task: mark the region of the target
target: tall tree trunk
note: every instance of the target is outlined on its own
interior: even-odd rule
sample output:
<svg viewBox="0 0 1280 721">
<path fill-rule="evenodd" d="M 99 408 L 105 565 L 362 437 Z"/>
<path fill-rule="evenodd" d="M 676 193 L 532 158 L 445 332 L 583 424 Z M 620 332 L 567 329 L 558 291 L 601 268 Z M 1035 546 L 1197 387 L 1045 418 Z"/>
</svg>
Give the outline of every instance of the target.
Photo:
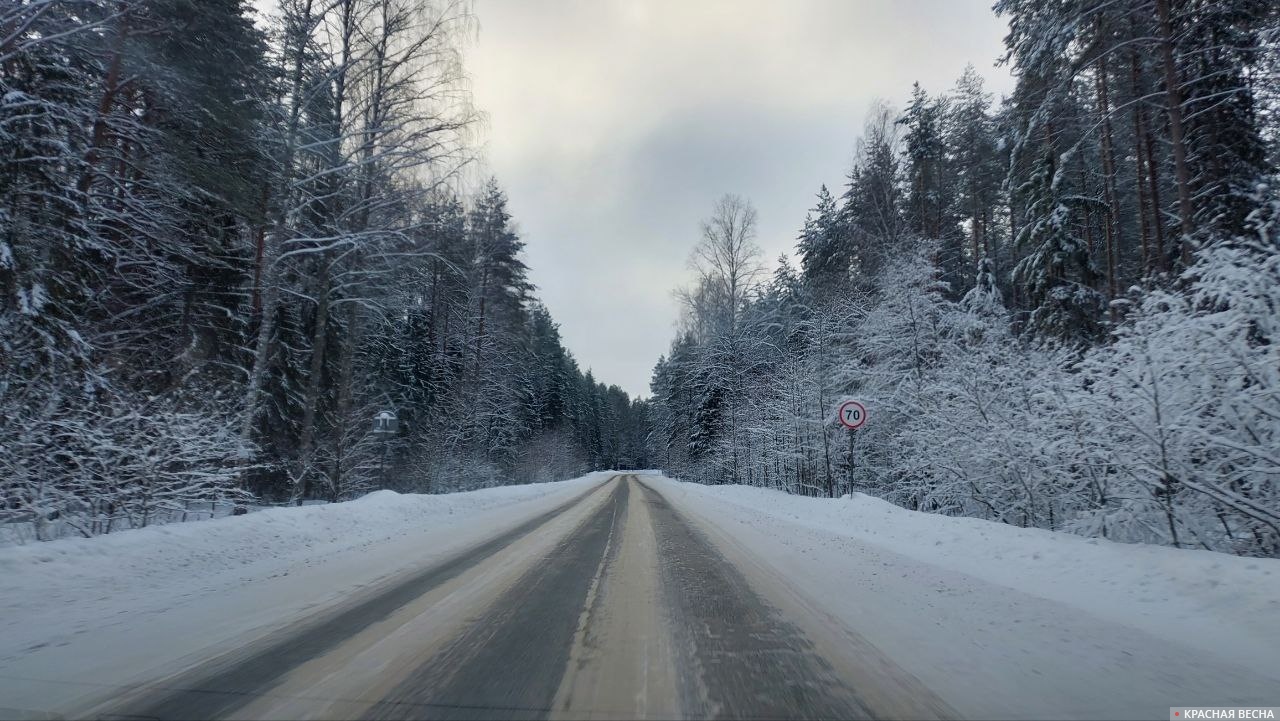
<svg viewBox="0 0 1280 721">
<path fill-rule="evenodd" d="M 1135 175 L 1135 196 L 1137 200 L 1137 214 L 1139 223 L 1142 260 L 1142 273 L 1145 277 L 1152 271 L 1153 263 L 1151 236 L 1151 223 L 1149 219 L 1149 198 L 1146 189 L 1146 172 L 1144 150 L 1146 126 L 1141 97 L 1141 89 L 1138 52 L 1132 49 L 1129 56 L 1130 70 L 1130 89 L 1133 97 L 1132 104 L 1134 169 Z M 1130 21 L 1131 35 L 1136 36 L 1136 30 L 1131 16 Z"/>
<path fill-rule="evenodd" d="M 1102 55 L 1098 62 L 1096 86 L 1102 125 L 1102 156 L 1104 175 L 1104 193 L 1107 204 L 1107 209 L 1104 219 L 1104 231 L 1107 277 L 1108 301 L 1115 300 L 1118 296 L 1117 259 L 1120 241 L 1116 218 L 1118 207 L 1117 195 L 1115 191 L 1115 177 L 1116 171 L 1113 152 L 1113 144 L 1108 85 L 1106 56 Z M 1109 304 L 1109 311 L 1112 322 L 1117 319 L 1115 306 Z"/>
<path fill-rule="evenodd" d="M 482 367 L 482 351 L 486 319 L 486 302 L 489 271 L 487 265 L 482 271 L 479 293 L 478 310 L 478 321 L 474 347 L 475 359 L 475 377 L 479 377 Z"/>
<path fill-rule="evenodd" d="M 972 248 L 973 262 L 976 267 L 982 257 L 980 250 L 982 244 L 980 212 L 977 199 L 975 196 L 972 200 L 971 219 L 971 244 Z"/>
<path fill-rule="evenodd" d="M 332 497 L 336 500 L 342 493 L 343 481 L 344 438 L 350 421 L 353 402 L 354 361 L 360 338 L 360 331 L 358 311 L 359 303 L 353 301 L 348 303 L 345 336 L 341 354 L 337 384 L 336 421 L 333 433 L 334 445 L 334 460 L 330 481 Z"/>
<path fill-rule="evenodd" d="M 1193 220 L 1193 209 L 1190 187 L 1190 173 L 1187 160 L 1183 121 L 1183 100 L 1174 57 L 1174 42 L 1169 0 L 1155 0 L 1161 43 L 1161 53 L 1171 141 L 1175 166 L 1175 177 L 1178 195 L 1180 228 L 1182 236 L 1180 248 L 1181 259 L 1184 267 L 1190 265 L 1192 248 Z"/>
<path fill-rule="evenodd" d="M 263 183 L 260 201 L 263 216 L 262 222 L 257 224 L 254 232 L 255 258 L 254 272 L 251 304 L 252 314 L 255 318 L 260 316 L 262 308 L 262 298 L 261 298 L 266 231 L 267 229 L 266 220 L 268 197 L 268 185 Z"/>
<path fill-rule="evenodd" d="M 981 214 L 982 232 L 981 237 L 984 256 L 992 259 L 994 264 L 996 260 L 995 255 L 995 249 L 991 240 L 989 230 L 991 226 L 991 217 L 992 209 L 990 203 L 981 209 Z"/>
<path fill-rule="evenodd" d="M 301 488 L 297 498 L 298 505 L 312 494 L 312 488 L 310 467 L 313 448 L 314 433 L 326 352 L 328 333 L 328 320 L 330 300 L 330 271 L 326 257 L 321 256 L 319 263 L 319 282 L 316 314 L 312 338 L 312 346 L 308 380 L 303 400 L 303 415 L 300 433 L 298 456 L 298 473 L 293 483 L 301 482 Z"/>
<path fill-rule="evenodd" d="M 1085 236 L 1088 253 L 1091 258 L 1095 256 L 1096 250 L 1096 242 L 1093 230 L 1093 215 L 1088 204 L 1084 204 L 1084 211 Z M 1084 163 L 1080 163 L 1079 168 L 1079 176 L 1082 195 L 1088 195 L 1087 177 Z"/>
<path fill-rule="evenodd" d="M 833 495 L 835 479 L 833 464 L 831 455 L 830 440 L 826 424 L 829 402 L 824 396 L 821 382 L 818 386 L 818 407 L 819 417 L 822 421 L 819 427 L 819 432 L 822 437 L 825 469 L 824 485 L 829 495 Z"/>
<path fill-rule="evenodd" d="M 303 416 L 300 431 L 298 458 L 298 478 L 294 479 L 295 484 L 301 481 L 301 492 L 297 500 L 299 505 L 313 494 L 311 464 L 325 357 L 327 352 L 328 322 L 333 269 L 326 251 L 317 254 L 317 307 L 312 339 L 308 379 L 303 399 Z M 355 28 L 354 16 L 355 4 L 352 0 L 345 0 L 341 8 L 342 38 L 338 64 L 333 77 L 333 125 L 335 137 L 329 140 L 328 164 L 336 171 L 343 166 L 341 140 L 344 136 L 347 81 L 351 66 L 352 48 L 351 43 Z M 326 222 L 336 227 L 342 214 L 340 181 L 335 171 L 326 181 L 327 198 L 323 205 Z"/>
<path fill-rule="evenodd" d="M 270 353 L 272 341 L 275 330 L 276 310 L 278 298 L 278 285 L 275 280 L 274 266 L 282 236 L 282 233 L 265 245 L 263 260 L 263 282 L 261 319 L 258 328 L 253 361 L 246 390 L 246 398 L 239 439 L 246 450 L 253 439 L 255 425 L 260 403 L 260 397 Z M 277 231 L 283 231 L 282 224 L 277 224 Z"/>
<path fill-rule="evenodd" d="M 272 241 L 264 245 L 261 264 L 262 310 L 257 336 L 253 362 L 249 374 L 240 432 L 241 445 L 246 448 L 251 444 L 260 403 L 260 397 L 274 333 L 276 307 L 279 295 L 276 277 L 278 271 L 275 266 L 282 244 L 288 236 L 287 216 L 291 195 L 291 187 L 302 99 L 303 57 L 312 27 L 311 0 L 307 0 L 303 6 L 301 27 L 302 35 L 289 40 L 297 44 L 290 82 L 290 116 L 285 131 L 285 149 L 282 165 L 281 191 L 275 220 L 273 224 Z"/>
<path fill-rule="evenodd" d="M 1160 191 L 1159 165 L 1156 159 L 1153 133 L 1149 126 L 1144 133 L 1144 151 L 1146 163 L 1148 190 L 1152 211 L 1151 215 L 1154 244 L 1152 249 L 1158 271 L 1167 273 L 1170 269 L 1169 254 L 1165 247 L 1164 234 L 1164 223 Z"/>
<path fill-rule="evenodd" d="M 92 127 L 90 142 L 84 157 L 84 167 L 77 184 L 77 189 L 86 208 L 88 207 L 88 193 L 92 185 L 96 166 L 101 150 L 107 142 L 108 130 L 107 118 L 122 87 L 120 80 L 124 49 L 124 42 L 129 33 L 129 18 L 126 12 L 119 18 L 113 39 L 106 74 L 104 78 L 102 92 Z"/>
</svg>

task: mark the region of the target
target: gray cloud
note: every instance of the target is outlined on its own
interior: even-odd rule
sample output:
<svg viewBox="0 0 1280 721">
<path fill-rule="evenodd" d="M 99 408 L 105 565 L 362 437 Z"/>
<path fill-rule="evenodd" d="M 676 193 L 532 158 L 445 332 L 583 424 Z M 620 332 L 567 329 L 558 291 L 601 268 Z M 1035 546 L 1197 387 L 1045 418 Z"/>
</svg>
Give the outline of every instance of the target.
<svg viewBox="0 0 1280 721">
<path fill-rule="evenodd" d="M 669 343 L 679 310 L 671 291 L 688 280 L 687 257 L 701 220 L 719 195 L 730 191 L 749 197 L 760 211 L 760 243 L 770 261 L 791 246 L 819 184 L 840 188 L 864 114 L 877 97 L 900 103 L 916 79 L 932 92 L 948 89 L 969 61 L 986 74 L 992 91 L 1008 90 L 1007 72 L 992 67 L 1005 29 L 984 0 L 845 1 L 661 0 L 478 0 L 480 35 L 467 54 L 476 100 L 489 117 L 485 141 L 486 166 L 505 185 L 527 246 L 533 277 L 574 355 L 601 380 L 647 396 L 650 369 Z"/>
</svg>

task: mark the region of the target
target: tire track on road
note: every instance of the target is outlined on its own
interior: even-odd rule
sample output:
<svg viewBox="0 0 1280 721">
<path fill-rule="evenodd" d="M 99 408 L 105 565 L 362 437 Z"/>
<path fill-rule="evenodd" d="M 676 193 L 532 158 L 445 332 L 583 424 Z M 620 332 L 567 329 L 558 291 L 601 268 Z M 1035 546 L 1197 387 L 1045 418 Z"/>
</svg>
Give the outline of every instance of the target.
<svg viewBox="0 0 1280 721">
<path fill-rule="evenodd" d="M 664 595 L 677 626 L 674 630 L 682 709 L 686 717 L 749 719 L 869 719 L 875 716 L 798 628 L 755 592 L 742 573 L 719 553 L 710 540 L 674 509 L 662 495 L 640 481 L 641 495 L 649 510 L 659 548 Z"/>
<path fill-rule="evenodd" d="M 623 477 L 613 488 L 610 499 L 577 529 L 568 535 L 542 563 L 532 568 L 465 630 L 371 707 L 364 718 L 380 721 L 403 719 L 538 719 L 547 717 L 569 662 L 570 652 L 591 586 L 615 539 L 619 536 L 629 500 L 630 486 Z"/>
<path fill-rule="evenodd" d="M 91 717 L 145 719 L 222 718 L 268 693 L 277 682 L 292 670 L 339 647 L 342 643 L 372 625 L 387 618 L 416 599 L 506 549 L 586 500 L 616 479 L 617 475 L 556 507 L 490 539 L 423 570 L 385 589 L 328 612 L 319 620 L 307 619 L 272 633 L 247 649 L 234 651 L 169 678 L 137 688 L 124 699 L 117 699 L 101 704 L 87 715 Z"/>
</svg>

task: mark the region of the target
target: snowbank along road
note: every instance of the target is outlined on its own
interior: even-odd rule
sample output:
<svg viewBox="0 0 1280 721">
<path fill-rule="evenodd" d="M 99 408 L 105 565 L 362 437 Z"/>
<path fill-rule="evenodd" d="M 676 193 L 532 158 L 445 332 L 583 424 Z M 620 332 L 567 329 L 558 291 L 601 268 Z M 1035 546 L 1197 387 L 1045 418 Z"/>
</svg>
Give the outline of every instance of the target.
<svg viewBox="0 0 1280 721">
<path fill-rule="evenodd" d="M 953 715 L 912 677 L 848 631 L 788 598 L 783 584 L 753 564 L 725 555 L 707 530 L 684 515 L 640 475 L 617 475 L 559 506 L 445 560 L 316 616 L 280 629 L 259 640 L 83 710 L 87 716 L 143 718 L 673 718 L 677 717 L 936 718 Z"/>
</svg>

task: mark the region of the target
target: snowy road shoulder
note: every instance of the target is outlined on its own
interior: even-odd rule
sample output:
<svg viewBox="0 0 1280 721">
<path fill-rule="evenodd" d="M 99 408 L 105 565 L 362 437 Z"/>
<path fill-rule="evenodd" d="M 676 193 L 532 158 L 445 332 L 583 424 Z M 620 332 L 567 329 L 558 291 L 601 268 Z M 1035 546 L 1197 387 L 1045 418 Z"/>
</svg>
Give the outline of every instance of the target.
<svg viewBox="0 0 1280 721">
<path fill-rule="evenodd" d="M 244 516 L 134 530 L 92 539 L 69 539 L 0 549 L 0 705 L 12 709 L 43 708 L 50 697 L 76 698 L 100 692 L 103 686 L 127 684 L 162 668 L 169 670 L 232 647 L 253 636 L 413 568 L 422 567 L 557 507 L 607 479 L 610 474 L 592 474 L 566 482 L 504 487 L 446 495 L 401 495 L 383 491 L 349 503 L 274 509 Z"/>
<path fill-rule="evenodd" d="M 1108 542 L 969 519 L 912 512 L 863 495 L 837 500 L 796 497 L 764 489 L 735 486 L 707 487 L 663 478 L 652 481 L 678 509 L 714 526 L 726 542 L 769 566 L 801 595 L 874 644 L 965 716 L 997 718 L 1036 717 L 1152 717 L 1176 703 L 1275 705 L 1280 698 L 1280 561 Z"/>
</svg>

